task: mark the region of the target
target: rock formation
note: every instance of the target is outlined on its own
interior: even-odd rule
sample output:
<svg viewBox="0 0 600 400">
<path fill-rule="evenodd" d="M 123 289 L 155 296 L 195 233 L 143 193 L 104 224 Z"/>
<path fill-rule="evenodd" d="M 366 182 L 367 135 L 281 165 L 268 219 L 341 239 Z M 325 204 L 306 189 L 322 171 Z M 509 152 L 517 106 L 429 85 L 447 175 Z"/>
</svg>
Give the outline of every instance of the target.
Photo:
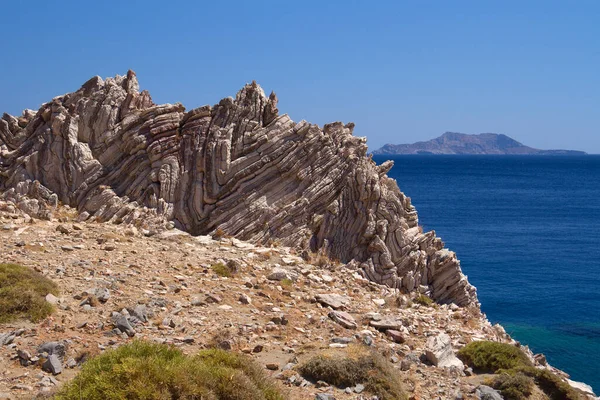
<svg viewBox="0 0 600 400">
<path fill-rule="evenodd" d="M 130 70 L 126 76 L 103 79 L 95 76 L 75 92 L 54 98 L 36 111 L 26 110 L 20 118 L 4 114 L 0 122 L 0 190 L 26 212 L 43 218 L 60 202 L 77 208 L 83 219 L 130 223 L 143 227 L 176 227 L 196 235 L 219 233 L 260 244 L 276 241 L 284 245 L 321 252 L 348 265 L 373 281 L 409 291 L 422 290 L 440 303 L 477 304 L 476 292 L 462 273 L 455 254 L 443 248 L 443 242 L 432 232 L 423 233 L 418 224 L 417 214 L 410 200 L 386 174 L 392 166 L 390 161 L 377 166 L 367 154 L 366 139 L 351 135 L 355 124 L 330 123 L 321 128 L 305 121 L 295 123 L 286 115 L 279 115 L 275 93 L 267 97 L 255 82 L 241 89 L 235 98 L 225 98 L 214 106 L 204 106 L 187 112 L 181 104 L 155 105 L 147 91 L 140 92 L 135 74 Z"/>
</svg>

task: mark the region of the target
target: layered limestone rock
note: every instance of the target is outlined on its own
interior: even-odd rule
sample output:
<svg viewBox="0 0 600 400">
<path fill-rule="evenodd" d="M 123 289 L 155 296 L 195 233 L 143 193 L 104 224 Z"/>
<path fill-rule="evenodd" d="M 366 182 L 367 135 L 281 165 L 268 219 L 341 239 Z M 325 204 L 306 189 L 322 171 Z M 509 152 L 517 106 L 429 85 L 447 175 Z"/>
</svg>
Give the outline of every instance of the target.
<svg viewBox="0 0 600 400">
<path fill-rule="evenodd" d="M 77 208 L 83 217 L 103 221 L 135 223 L 140 226 L 172 225 L 196 235 L 218 232 L 261 244 L 275 240 L 284 245 L 321 252 L 358 270 L 369 279 L 399 289 L 425 291 L 440 303 L 477 304 L 476 292 L 463 274 L 455 254 L 443 248 L 443 242 L 432 232 L 423 233 L 418 224 L 417 214 L 410 200 L 386 174 L 392 166 L 390 161 L 377 166 L 367 154 L 366 138 L 352 136 L 354 125 L 337 122 L 320 127 L 305 121 L 295 123 L 285 114 L 279 115 L 275 93 L 267 97 L 257 83 L 246 85 L 234 98 L 225 98 L 214 106 L 204 106 L 187 112 L 181 104 L 155 105 L 147 91 L 140 92 L 135 74 L 130 70 L 127 75 L 108 79 L 92 78 L 76 92 L 57 97 L 45 104 L 36 112 L 26 110 L 20 118 L 5 114 L 0 121 L 0 189 L 23 210 L 42 218 L 60 202 Z"/>
</svg>

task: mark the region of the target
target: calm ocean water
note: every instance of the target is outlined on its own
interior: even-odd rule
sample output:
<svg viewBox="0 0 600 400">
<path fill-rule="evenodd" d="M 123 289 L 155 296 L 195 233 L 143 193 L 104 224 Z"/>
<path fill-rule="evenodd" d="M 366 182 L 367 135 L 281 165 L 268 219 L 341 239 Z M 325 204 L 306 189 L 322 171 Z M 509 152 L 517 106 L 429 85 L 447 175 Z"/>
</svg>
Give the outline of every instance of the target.
<svg viewBox="0 0 600 400">
<path fill-rule="evenodd" d="M 411 198 L 419 214 L 420 222 L 426 230 L 434 230 L 459 257 L 464 272 L 477 288 L 482 308 L 492 322 L 500 322 L 514 338 L 529 346 L 535 352 L 544 353 L 551 364 L 569 373 L 572 379 L 589 383 L 600 393 L 600 156 L 374 156 L 377 164 L 391 158 L 396 162 L 389 175 L 397 180 L 401 190 Z"/>
</svg>

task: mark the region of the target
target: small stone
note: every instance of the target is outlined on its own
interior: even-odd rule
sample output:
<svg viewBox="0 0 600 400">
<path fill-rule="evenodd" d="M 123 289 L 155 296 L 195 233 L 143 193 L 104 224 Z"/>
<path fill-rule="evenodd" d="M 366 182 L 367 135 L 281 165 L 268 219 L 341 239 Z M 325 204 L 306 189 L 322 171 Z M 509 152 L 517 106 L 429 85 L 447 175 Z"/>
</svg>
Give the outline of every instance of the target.
<svg viewBox="0 0 600 400">
<path fill-rule="evenodd" d="M 385 299 L 373 299 L 372 302 L 377 305 L 380 306 L 384 306 L 385 304 Z"/>
<path fill-rule="evenodd" d="M 259 353 L 263 351 L 264 347 L 263 345 L 256 345 L 252 351 L 254 353 Z"/>
<path fill-rule="evenodd" d="M 219 303 L 223 300 L 222 299 L 219 295 L 215 294 L 207 294 L 206 297 L 206 301 L 209 303 Z"/>
<path fill-rule="evenodd" d="M 543 354 L 536 354 L 533 356 L 536 363 L 540 365 L 545 366 L 547 365 L 547 361 L 545 355 Z"/>
<path fill-rule="evenodd" d="M 273 268 L 267 277 L 270 280 L 281 281 L 285 279 L 288 279 L 294 281 L 298 278 L 296 274 L 284 269 L 275 267 L 277 268 Z"/>
<path fill-rule="evenodd" d="M 43 364 L 42 366 L 42 370 L 46 372 L 52 373 L 53 375 L 57 375 L 61 373 L 62 371 L 62 366 L 60 360 L 57 355 L 53 354 L 51 354 Z"/>
<path fill-rule="evenodd" d="M 277 325 L 287 325 L 289 322 L 285 315 L 281 314 L 283 315 L 273 317 L 271 318 L 271 322 L 275 323 Z"/>
<path fill-rule="evenodd" d="M 17 352 L 18 358 L 19 356 L 19 361 L 22 366 L 28 366 L 30 361 L 31 361 L 31 355 L 28 351 L 19 349 Z"/>
<path fill-rule="evenodd" d="M 167 317 L 163 319 L 162 324 L 162 325 L 167 327 L 174 328 L 176 327 L 176 323 L 175 322 L 172 318 Z"/>
<path fill-rule="evenodd" d="M 279 364 L 275 363 L 268 363 L 267 365 L 266 363 L 266 368 L 274 371 L 279 369 Z"/>
<path fill-rule="evenodd" d="M 131 315 L 141 322 L 145 323 L 146 322 L 148 321 L 148 311 L 146 306 L 142 304 L 138 305 L 132 310 Z"/>
<path fill-rule="evenodd" d="M 133 327 L 130 323 L 126 316 L 124 316 L 120 314 L 118 314 L 113 320 L 113 322 L 115 326 L 120 332 L 125 333 L 130 337 L 132 337 L 135 335 L 135 331 Z"/>
<path fill-rule="evenodd" d="M 45 298 L 46 301 L 51 304 L 55 305 L 58 303 L 59 299 L 51 293 L 48 293 Z"/>
<path fill-rule="evenodd" d="M 317 393 L 315 397 L 315 400 L 336 400 L 336 399 L 333 394 L 323 393 Z"/>
<path fill-rule="evenodd" d="M 192 298 L 191 305 L 196 307 L 198 306 L 202 306 L 207 304 L 205 301 L 198 297 Z"/>
<path fill-rule="evenodd" d="M 335 310 L 342 309 L 350 304 L 350 299 L 345 296 L 337 294 L 318 294 L 315 299 L 320 303 L 325 306 L 329 306 Z"/>
<path fill-rule="evenodd" d="M 60 247 L 62 248 L 61 249 L 66 252 L 70 252 L 74 251 L 74 248 L 72 246 L 68 245 L 64 245 Z"/>
<path fill-rule="evenodd" d="M 390 317 L 386 317 L 379 320 L 372 320 L 368 323 L 373 327 L 381 331 L 392 330 L 399 330 L 402 328 L 403 324 L 401 320 L 397 318 Z"/>
<path fill-rule="evenodd" d="M 399 331 L 390 329 L 386 330 L 386 334 L 390 339 L 396 343 L 403 343 L 405 342 L 405 338 L 403 333 Z"/>
<path fill-rule="evenodd" d="M 230 350 L 232 349 L 232 345 L 231 341 L 227 340 L 222 340 L 224 341 L 219 342 L 217 346 L 222 349 L 225 350 Z"/>
<path fill-rule="evenodd" d="M 248 295 L 244 294 L 240 294 L 239 298 L 238 300 L 243 304 L 251 304 L 251 299 Z"/>
<path fill-rule="evenodd" d="M 110 291 L 106 288 L 99 288 L 94 291 L 93 292 L 95 297 L 102 303 L 104 303 L 108 301 L 110 297 Z"/>
<path fill-rule="evenodd" d="M 66 227 L 63 225 L 61 224 L 56 227 L 56 231 L 61 233 L 64 234 L 68 235 L 70 232 L 70 230 Z"/>
<path fill-rule="evenodd" d="M 350 329 L 356 329 L 357 325 L 354 318 L 349 313 L 342 311 L 338 311 L 334 310 L 327 315 L 333 320 L 344 327 Z"/>
</svg>

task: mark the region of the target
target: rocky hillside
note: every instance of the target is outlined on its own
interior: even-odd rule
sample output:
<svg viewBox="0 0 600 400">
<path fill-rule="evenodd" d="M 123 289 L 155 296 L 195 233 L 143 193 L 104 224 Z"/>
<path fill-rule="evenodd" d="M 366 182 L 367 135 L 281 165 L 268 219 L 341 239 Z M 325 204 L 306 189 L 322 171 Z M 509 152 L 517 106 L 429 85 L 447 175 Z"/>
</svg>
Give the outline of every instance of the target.
<svg viewBox="0 0 600 400">
<path fill-rule="evenodd" d="M 298 366 L 324 351 L 344 352 L 359 343 L 372 348 L 391 362 L 410 399 L 497 399 L 498 394 L 481 383 L 491 375 L 477 374 L 455 356 L 457 350 L 471 341 L 488 340 L 503 343 L 514 343 L 499 325 L 492 326 L 476 306 L 436 305 L 423 301 L 417 293 L 405 294 L 366 279 L 358 272 L 317 254 L 301 257 L 294 249 L 277 245 L 261 247 L 229 237 L 196 236 L 174 229 L 155 234 L 124 224 L 101 223 L 81 217 L 70 207 L 51 209 L 47 220 L 34 219 L 24 213 L 4 194 L 0 204 L 0 251 L 3 263 L 17 263 L 34 269 L 58 284 L 60 293 L 45 297 L 57 309 L 52 315 L 38 323 L 19 321 L 0 325 L 0 399 L 29 399 L 53 392 L 72 379 L 89 358 L 136 339 L 173 345 L 190 355 L 205 347 L 215 346 L 249 355 L 273 377 L 289 399 L 364 400 L 372 398 L 360 384 L 350 387 L 336 387 L 327 382 L 306 380 L 298 371 Z M 541 355 L 534 356 L 526 347 L 521 347 L 532 363 L 565 378 L 565 374 L 548 366 Z M 530 399 L 547 399 L 537 387 Z M 580 392 L 581 399 L 589 398 Z"/>
<path fill-rule="evenodd" d="M 322 128 L 304 121 L 295 123 L 286 115 L 279 115 L 275 93 L 267 97 L 256 83 L 246 85 L 234 98 L 225 98 L 217 104 L 186 111 L 181 104 L 155 105 L 147 91 L 140 92 L 136 75 L 130 70 L 127 75 L 108 79 L 92 78 L 76 92 L 56 97 L 36 111 L 26 110 L 20 118 L 4 114 L 0 122 L 0 189 L 15 197 L 17 206 L 33 215 L 44 217 L 47 209 L 60 203 L 76 208 L 84 220 L 132 223 L 151 232 L 173 226 L 195 235 L 222 233 L 257 244 L 276 242 L 286 246 L 322 253 L 350 266 L 372 281 L 408 291 L 423 290 L 438 302 L 465 305 L 477 303 L 475 288 L 469 284 L 454 253 L 447 250 L 433 232 L 421 232 L 417 214 L 410 200 L 386 174 L 393 163 L 377 165 L 367 156 L 366 139 L 352 136 L 353 124 L 331 123 Z M 26 194 L 30 200 L 20 202 L 19 197 Z"/>
<path fill-rule="evenodd" d="M 413 154 L 482 154 L 507 155 L 579 155 L 586 154 L 585 152 L 569 150 L 541 150 L 529 147 L 503 134 L 485 133 L 473 135 L 453 132 L 447 132 L 439 137 L 428 141 L 418 142 L 411 144 L 386 144 L 381 148 L 373 151 L 373 154 L 386 155 Z"/>
<path fill-rule="evenodd" d="M 499 385 L 497 368 L 483 374 L 473 362 L 457 358 L 457 350 L 477 340 L 507 345 L 523 362 L 512 371 L 530 392 L 529 400 L 548 400 L 548 386 L 575 399 L 593 398 L 584 385 L 568 381 L 566 374 L 547 365 L 545 358 L 514 342 L 499 325 L 492 326 L 479 309 L 475 288 L 468 283 L 457 259 L 432 232 L 422 232 L 412 203 L 386 174 L 393 164 L 376 165 L 366 153 L 365 139 L 352 136 L 353 124 L 331 123 L 322 128 L 278 113 L 276 95 L 266 96 L 255 82 L 217 104 L 188 111 L 180 104 L 155 105 L 146 91 L 140 92 L 136 76 L 131 70 L 126 76 L 90 79 L 78 91 L 55 98 L 35 111 L 25 110 L 19 118 L 4 114 L 0 122 L 0 269 L 37 270 L 40 279 L 52 280 L 52 290 L 40 298 L 55 309 L 40 320 L 1 322 L 0 326 L 0 398 L 31 398 L 50 394 L 72 379 L 92 356 L 136 339 L 178 346 L 186 354 L 214 347 L 249 355 L 275 379 L 287 399 L 376 399 L 362 380 L 369 370 L 337 385 L 302 368 L 317 356 L 331 360 L 329 351 L 335 351 L 341 361 L 356 358 L 356 347 L 380 355 L 411 400 L 500 398 L 497 392 L 482 383 Z M 0 301 L 19 301 L 19 293 L 1 291 L 15 283 L 0 274 Z M 24 289 L 24 297 L 39 295 Z"/>
</svg>

